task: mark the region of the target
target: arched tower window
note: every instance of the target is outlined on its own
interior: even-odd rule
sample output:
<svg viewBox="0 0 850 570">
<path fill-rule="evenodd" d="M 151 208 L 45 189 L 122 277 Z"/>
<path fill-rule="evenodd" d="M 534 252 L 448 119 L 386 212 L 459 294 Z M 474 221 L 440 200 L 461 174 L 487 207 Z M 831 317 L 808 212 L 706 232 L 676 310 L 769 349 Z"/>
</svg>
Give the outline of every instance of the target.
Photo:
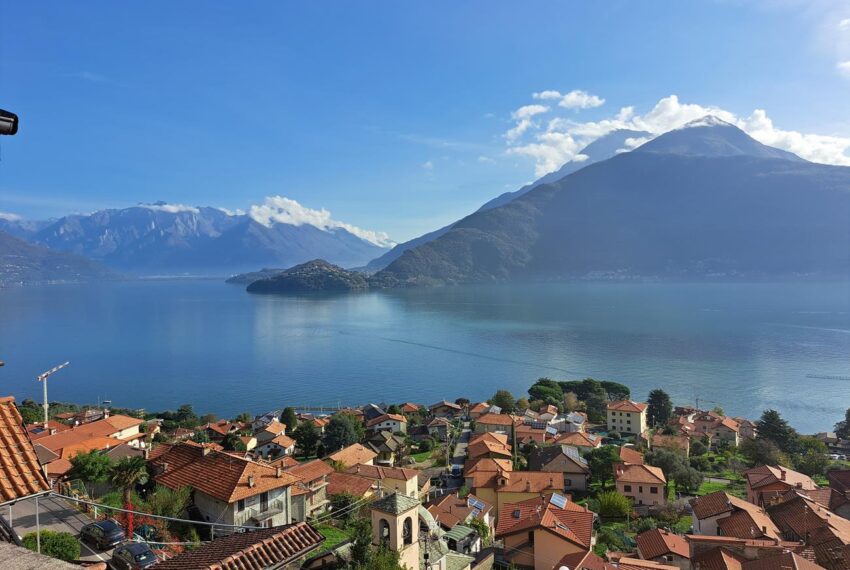
<svg viewBox="0 0 850 570">
<path fill-rule="evenodd" d="M 379 522 L 379 532 L 380 540 L 381 544 L 385 546 L 389 544 L 390 538 L 390 527 L 389 522 L 385 519 L 381 518 Z"/>
<path fill-rule="evenodd" d="M 413 543 L 413 520 L 411 516 L 405 519 L 403 526 L 403 542 L 406 546 Z"/>
</svg>

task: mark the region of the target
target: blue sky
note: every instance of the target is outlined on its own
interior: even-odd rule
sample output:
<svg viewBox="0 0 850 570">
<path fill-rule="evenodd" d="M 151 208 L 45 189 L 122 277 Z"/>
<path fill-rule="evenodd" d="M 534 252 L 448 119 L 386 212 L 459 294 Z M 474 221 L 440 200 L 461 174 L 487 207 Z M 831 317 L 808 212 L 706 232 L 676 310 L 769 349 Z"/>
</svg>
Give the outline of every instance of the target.
<svg viewBox="0 0 850 570">
<path fill-rule="evenodd" d="M 289 197 L 306 207 L 330 209 L 335 219 L 389 233 L 396 241 L 413 237 L 461 217 L 495 195 L 517 188 L 558 163 L 573 158 L 581 146 L 613 125 L 640 125 L 660 131 L 707 109 L 731 117 L 759 139 L 823 162 L 850 163 L 850 9 L 846 2 L 521 2 L 463 2 L 169 2 L 3 3 L 4 30 L 0 37 L 0 106 L 21 115 L 21 133 L 0 140 L 0 211 L 35 219 L 154 201 L 246 209 L 272 195 Z M 595 98 L 583 105 L 561 105 L 575 89 Z M 516 139 L 506 134 L 527 115 L 530 122 Z"/>
</svg>

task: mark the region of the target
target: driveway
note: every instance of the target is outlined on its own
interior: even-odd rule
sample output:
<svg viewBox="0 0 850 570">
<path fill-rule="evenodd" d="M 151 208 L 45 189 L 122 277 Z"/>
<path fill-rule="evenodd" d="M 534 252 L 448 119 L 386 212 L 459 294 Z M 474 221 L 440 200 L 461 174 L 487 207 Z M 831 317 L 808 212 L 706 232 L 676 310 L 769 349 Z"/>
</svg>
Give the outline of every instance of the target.
<svg viewBox="0 0 850 570">
<path fill-rule="evenodd" d="M 88 516 L 74 508 L 67 502 L 62 499 L 51 497 L 40 497 L 38 501 L 39 505 L 39 521 L 42 529 L 66 532 L 78 536 L 81 528 L 92 521 Z M 11 508 L 11 520 L 8 507 L 2 507 L 3 514 L 12 525 L 15 532 L 21 537 L 36 530 L 35 499 L 28 499 L 14 504 Z M 111 551 L 95 552 L 86 543 L 81 543 L 81 559 L 89 561 L 108 561 L 111 557 Z"/>
</svg>

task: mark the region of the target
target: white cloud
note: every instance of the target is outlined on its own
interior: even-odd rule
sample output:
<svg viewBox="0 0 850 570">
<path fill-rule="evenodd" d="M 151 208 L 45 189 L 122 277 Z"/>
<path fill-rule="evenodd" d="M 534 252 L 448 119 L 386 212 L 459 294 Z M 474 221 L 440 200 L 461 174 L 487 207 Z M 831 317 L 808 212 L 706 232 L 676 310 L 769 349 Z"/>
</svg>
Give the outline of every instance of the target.
<svg viewBox="0 0 850 570">
<path fill-rule="evenodd" d="M 840 21 L 838 25 L 839 30 L 850 30 L 850 18 L 845 18 L 841 20 Z"/>
<path fill-rule="evenodd" d="M 549 107 L 537 104 L 529 104 L 521 107 L 512 113 L 512 118 L 517 119 L 515 120 L 527 119 L 539 114 L 549 111 Z"/>
<path fill-rule="evenodd" d="M 561 99 L 563 96 L 559 91 L 555 90 L 543 90 L 545 91 L 533 93 L 532 97 L 535 99 L 544 100 L 550 100 Z"/>
<path fill-rule="evenodd" d="M 10 222 L 16 222 L 22 219 L 20 215 L 0 211 L 0 220 L 4 220 Z"/>
<path fill-rule="evenodd" d="M 184 212 L 195 213 L 199 213 L 199 209 L 196 207 L 188 206 L 180 204 L 170 204 L 163 202 L 156 202 L 158 203 L 148 204 L 142 203 L 137 206 L 139 207 L 155 211 L 160 211 L 174 214 Z"/>
<path fill-rule="evenodd" d="M 306 207 L 294 200 L 280 196 L 272 196 L 266 198 L 261 205 L 252 205 L 248 215 L 260 224 L 270 227 L 277 223 L 283 223 L 297 226 L 310 225 L 325 231 L 331 231 L 335 229 L 343 229 L 363 239 L 381 247 L 391 247 L 395 245 L 386 233 L 367 230 L 342 222 L 333 219 L 331 213 L 324 208 L 317 210 Z"/>
<path fill-rule="evenodd" d="M 234 210 L 227 209 L 229 208 L 218 207 L 217 209 L 222 212 L 229 216 L 241 216 L 245 215 L 245 211 L 238 208 Z"/>
<path fill-rule="evenodd" d="M 837 63 L 836 67 L 840 73 L 846 77 L 850 78 L 850 60 Z"/>
<path fill-rule="evenodd" d="M 633 107 L 623 107 L 615 115 L 595 121 L 579 122 L 570 116 L 554 117 L 544 125 L 519 123 L 504 135 L 510 144 L 508 154 L 528 156 L 535 160 L 535 175 L 540 176 L 560 168 L 564 163 L 577 160 L 581 149 L 598 138 L 618 129 L 629 129 L 643 131 L 658 135 L 708 115 L 713 115 L 740 128 L 762 143 L 792 152 L 810 161 L 829 164 L 850 165 L 850 138 L 828 135 L 811 134 L 777 128 L 764 110 L 756 109 L 748 116 L 739 116 L 729 111 L 715 106 L 681 102 L 675 94 L 659 100 L 651 110 L 638 115 Z M 650 139 L 641 138 L 629 140 L 621 151 L 631 150 Z M 532 95 L 537 99 L 554 99 L 557 92 L 543 91 Z"/>
<path fill-rule="evenodd" d="M 430 160 L 428 160 L 421 165 L 422 168 L 429 171 L 433 170 L 434 166 L 433 162 Z"/>
<path fill-rule="evenodd" d="M 600 107 L 606 100 L 582 90 L 574 90 L 567 93 L 563 94 L 556 90 L 544 90 L 544 91 L 532 93 L 532 98 L 540 100 L 558 100 L 558 106 L 570 109 L 584 109 Z"/>
<path fill-rule="evenodd" d="M 486 156 L 482 155 L 477 158 L 478 162 L 482 163 L 491 164 L 496 162 L 493 158 Z"/>
</svg>

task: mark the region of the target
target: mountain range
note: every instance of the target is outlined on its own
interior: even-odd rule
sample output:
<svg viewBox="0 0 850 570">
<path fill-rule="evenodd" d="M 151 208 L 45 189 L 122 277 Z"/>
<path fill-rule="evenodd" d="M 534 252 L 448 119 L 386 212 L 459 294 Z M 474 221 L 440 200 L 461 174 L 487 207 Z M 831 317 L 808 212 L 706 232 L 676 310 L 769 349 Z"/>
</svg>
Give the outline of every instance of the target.
<svg viewBox="0 0 850 570">
<path fill-rule="evenodd" d="M 388 286 L 548 278 L 753 278 L 787 276 L 850 276 L 850 168 L 810 163 L 785 151 L 763 145 L 733 125 L 708 116 L 660 136 L 631 151 L 587 165 L 552 182 L 540 183 L 500 207 L 479 210 L 454 224 L 436 238 L 410 248 L 374 276 L 374 281 Z"/>
<path fill-rule="evenodd" d="M 638 140 L 651 137 L 650 133 L 625 129 L 618 129 L 600 137 L 582 149 L 578 156 L 584 159 L 567 161 L 562 167 L 515 191 L 503 193 L 482 205 L 477 211 L 481 212 L 502 206 L 523 195 L 540 185 L 554 182 L 588 165 L 610 158 L 627 149 L 630 139 Z M 435 240 L 449 231 L 458 222 L 456 222 L 397 245 L 387 252 L 368 263 L 364 269 L 373 272 L 385 268 L 407 251 Z"/>
<path fill-rule="evenodd" d="M 130 274 L 199 274 L 224 275 L 268 265 L 287 267 L 320 257 L 344 266 L 363 265 L 388 249 L 358 236 L 343 227 L 319 227 L 306 223 L 298 224 L 259 219 L 249 214 L 231 213 L 217 208 L 175 206 L 160 202 L 119 209 L 102 210 L 86 215 L 71 215 L 49 222 L 24 222 L 6 219 L 0 229 L 37 245 L 89 258 L 111 268 Z"/>
<path fill-rule="evenodd" d="M 8 233 L 0 231 L 0 286 L 12 284 L 102 280 L 113 279 L 119 276 L 101 265 L 88 259 L 72 254 L 54 251 L 44 247 L 28 243 Z"/>
</svg>

